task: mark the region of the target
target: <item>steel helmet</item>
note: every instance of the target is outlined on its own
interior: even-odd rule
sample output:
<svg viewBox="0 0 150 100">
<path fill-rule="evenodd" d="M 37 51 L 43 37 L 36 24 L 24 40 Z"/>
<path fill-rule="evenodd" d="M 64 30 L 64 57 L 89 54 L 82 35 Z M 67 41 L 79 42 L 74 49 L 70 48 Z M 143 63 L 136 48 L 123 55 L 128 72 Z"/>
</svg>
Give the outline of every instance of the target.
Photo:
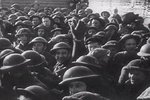
<svg viewBox="0 0 150 100">
<path fill-rule="evenodd" d="M 31 63 L 30 64 L 34 66 L 36 66 L 40 65 L 45 62 L 45 61 L 39 53 L 35 51 L 31 50 L 26 50 L 28 51 L 24 51 L 21 55 L 25 57 L 27 59 L 31 59 Z"/>
<path fill-rule="evenodd" d="M 11 47 L 11 43 L 9 39 L 5 38 L 0 38 L 0 50 L 2 50 L 7 49 Z"/>
<path fill-rule="evenodd" d="M 150 44 L 146 44 L 142 46 L 140 50 L 141 51 L 136 54 L 139 56 L 150 56 Z"/>
<path fill-rule="evenodd" d="M 21 55 L 22 54 L 15 53 L 13 54 L 11 54 L 5 57 L 3 61 L 3 65 L 0 69 L 0 70 L 5 71 L 9 71 L 15 69 L 19 67 L 23 67 L 24 66 L 20 66 L 26 64 L 31 60 L 29 59 L 24 59 L 26 58 Z"/>
<path fill-rule="evenodd" d="M 0 52 L 0 59 L 2 59 L 6 57 L 8 55 L 14 53 L 14 51 L 10 49 L 6 49 Z"/>
<path fill-rule="evenodd" d="M 32 27 L 32 22 L 29 20 L 24 20 L 22 23 L 27 27 Z"/>
<path fill-rule="evenodd" d="M 20 16 L 15 20 L 17 21 L 21 20 L 22 21 L 30 19 L 29 18 L 25 16 Z"/>
<path fill-rule="evenodd" d="M 96 78 L 100 75 L 95 74 L 93 71 L 88 68 L 84 66 L 75 66 L 71 68 L 70 68 L 64 73 L 63 77 L 63 81 L 58 84 L 62 85 L 66 85 L 73 81 L 80 80 L 85 81 L 89 80 L 88 81 L 93 79 L 91 78 Z"/>
<path fill-rule="evenodd" d="M 21 30 L 20 28 L 15 36 L 18 37 L 22 35 L 33 36 L 33 34 L 29 28 L 21 28 Z"/>
<path fill-rule="evenodd" d="M 64 49 L 71 50 L 71 49 L 70 45 L 64 42 L 58 42 L 60 43 L 56 43 L 51 50 L 52 54 L 53 53 L 57 50 L 60 49 Z"/>
<path fill-rule="evenodd" d="M 22 21 L 16 21 L 14 27 L 16 28 L 18 26 L 22 26 L 23 28 L 24 24 Z"/>
<path fill-rule="evenodd" d="M 41 37 L 37 37 L 32 40 L 31 41 L 29 44 L 33 45 L 31 44 L 36 43 L 38 42 L 39 43 L 48 44 L 48 42 L 45 38 Z"/>
<path fill-rule="evenodd" d="M 72 65 L 75 66 L 75 65 L 78 66 L 78 65 L 81 66 L 85 66 L 91 69 L 92 70 L 97 69 L 95 70 L 100 69 L 102 68 L 98 65 L 98 61 L 95 57 L 87 55 L 83 55 L 85 56 L 80 56 L 76 61 L 72 62 Z"/>
<path fill-rule="evenodd" d="M 26 89 L 18 88 L 16 91 L 19 93 L 17 94 L 23 95 L 27 95 L 39 100 L 44 100 L 42 99 L 48 97 L 49 93 L 49 91 L 42 87 L 37 85 L 32 85 L 25 88 Z"/>
</svg>

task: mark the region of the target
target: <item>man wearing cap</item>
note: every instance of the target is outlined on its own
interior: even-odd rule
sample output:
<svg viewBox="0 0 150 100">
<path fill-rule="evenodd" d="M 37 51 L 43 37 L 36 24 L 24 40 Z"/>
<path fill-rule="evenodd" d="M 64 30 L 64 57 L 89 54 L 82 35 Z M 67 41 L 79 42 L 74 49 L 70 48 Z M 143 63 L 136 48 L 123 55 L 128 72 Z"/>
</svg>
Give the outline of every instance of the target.
<svg viewBox="0 0 150 100">
<path fill-rule="evenodd" d="M 92 51 L 96 48 L 100 48 L 103 44 L 103 39 L 104 37 L 100 35 L 93 35 L 93 36 L 87 39 L 85 45 L 86 43 L 86 45 L 88 49 L 89 54 L 91 51 Z"/>
<path fill-rule="evenodd" d="M 102 70 L 98 70 L 100 71 L 98 72 L 111 82 L 115 81 L 114 80 L 114 78 L 115 77 L 111 76 L 110 69 L 111 71 L 111 66 L 109 66 L 110 54 L 110 50 L 102 48 L 97 48 L 93 50 L 89 55 L 95 57 L 98 61 L 99 68 Z"/>
<path fill-rule="evenodd" d="M 106 25 L 103 19 L 101 18 L 94 18 L 90 20 L 90 25 L 96 27 L 98 31 L 102 31 L 103 30 L 105 25 Z"/>
<path fill-rule="evenodd" d="M 118 34 L 118 29 L 116 25 L 113 25 L 109 24 L 111 25 L 107 24 L 104 30 L 106 39 L 106 42 L 112 40 L 117 40 L 117 42 L 120 38 L 120 34 Z"/>
</svg>

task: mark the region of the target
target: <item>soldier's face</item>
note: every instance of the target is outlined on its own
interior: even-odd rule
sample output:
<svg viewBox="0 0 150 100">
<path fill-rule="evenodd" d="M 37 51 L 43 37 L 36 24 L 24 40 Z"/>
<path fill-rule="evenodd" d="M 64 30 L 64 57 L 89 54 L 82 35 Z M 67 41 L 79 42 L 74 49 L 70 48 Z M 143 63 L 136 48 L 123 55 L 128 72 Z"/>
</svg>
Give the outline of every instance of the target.
<svg viewBox="0 0 150 100">
<path fill-rule="evenodd" d="M 44 51 L 45 47 L 43 43 L 34 43 L 32 48 L 33 50 L 39 52 L 37 53 L 42 53 Z"/>
<path fill-rule="evenodd" d="M 38 29 L 38 36 L 44 36 L 45 32 L 45 30 L 43 29 Z"/>
<path fill-rule="evenodd" d="M 49 27 L 51 24 L 51 22 L 49 18 L 43 18 L 42 21 L 44 26 Z"/>
<path fill-rule="evenodd" d="M 100 22 L 97 20 L 93 19 L 91 24 L 93 24 L 90 26 L 94 26 L 98 28 L 100 27 Z"/>
<path fill-rule="evenodd" d="M 125 50 L 130 51 L 134 51 L 136 48 L 137 43 L 136 43 L 135 39 L 128 39 L 127 41 L 126 39 L 125 46 Z"/>
<path fill-rule="evenodd" d="M 67 60 L 68 60 L 70 56 L 68 55 L 70 55 L 68 50 L 66 49 L 58 49 L 57 51 L 56 49 L 55 58 L 57 61 L 57 62 L 62 63 Z"/>
<path fill-rule="evenodd" d="M 54 21 L 54 22 L 59 23 L 61 22 L 59 18 L 55 18 Z"/>
<path fill-rule="evenodd" d="M 86 91 L 87 87 L 87 86 L 84 82 L 78 81 L 74 81 L 76 82 L 71 82 L 69 85 L 69 91 L 70 95 L 72 95 L 79 92 Z"/>
<path fill-rule="evenodd" d="M 37 18 L 33 18 L 32 20 L 32 24 L 35 26 L 37 26 L 40 22 L 41 21 Z"/>
<path fill-rule="evenodd" d="M 29 43 L 28 42 L 28 37 L 25 35 L 23 35 L 19 37 L 20 42 L 23 44 Z"/>
</svg>

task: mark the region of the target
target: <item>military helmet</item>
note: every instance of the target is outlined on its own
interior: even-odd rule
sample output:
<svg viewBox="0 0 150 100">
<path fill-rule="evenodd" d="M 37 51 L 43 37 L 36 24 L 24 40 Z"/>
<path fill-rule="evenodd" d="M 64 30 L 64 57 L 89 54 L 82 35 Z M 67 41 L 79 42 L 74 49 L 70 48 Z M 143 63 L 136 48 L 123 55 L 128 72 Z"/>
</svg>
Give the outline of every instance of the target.
<svg viewBox="0 0 150 100">
<path fill-rule="evenodd" d="M 20 28 L 15 36 L 18 37 L 23 35 L 32 36 L 33 36 L 33 34 L 29 28 L 21 28 L 21 30 Z"/>
<path fill-rule="evenodd" d="M 38 42 L 39 43 L 48 44 L 48 42 L 45 38 L 41 37 L 37 37 L 32 40 L 31 41 L 29 44 L 33 45 L 31 44 L 36 43 Z"/>
<path fill-rule="evenodd" d="M 84 66 L 75 66 L 71 68 L 70 68 L 64 73 L 63 77 L 63 81 L 58 84 L 62 85 L 66 85 L 73 81 L 82 80 L 83 81 L 92 80 L 92 78 L 96 78 L 100 75 L 95 74 L 93 71 L 88 68 Z"/>
<path fill-rule="evenodd" d="M 82 55 L 84 56 L 80 56 L 76 61 L 72 62 L 72 65 L 75 66 L 75 65 L 78 66 L 78 65 L 81 66 L 85 66 L 91 69 L 92 70 L 96 69 L 100 69 L 102 68 L 98 65 L 98 61 L 95 57 L 87 55 Z"/>
<path fill-rule="evenodd" d="M 20 16 L 15 20 L 17 21 L 21 20 L 20 21 L 28 20 L 29 18 L 25 16 Z"/>
<path fill-rule="evenodd" d="M 32 22 L 29 20 L 24 20 L 22 23 L 27 27 L 32 27 Z"/>
<path fill-rule="evenodd" d="M 45 61 L 39 53 L 35 51 L 31 50 L 26 50 L 28 51 L 24 51 L 21 55 L 25 57 L 27 59 L 31 59 L 30 63 L 32 66 L 36 66 L 40 65 L 45 62 Z M 31 66 L 30 65 L 30 67 L 31 67 Z"/>
<path fill-rule="evenodd" d="M 18 26 L 24 26 L 24 23 L 21 21 L 16 21 L 14 27 L 16 28 Z"/>
<path fill-rule="evenodd" d="M 2 71 L 9 71 L 17 68 L 24 67 L 22 66 L 21 65 L 27 64 L 30 60 L 31 59 L 27 59 L 20 54 L 16 53 L 13 54 L 11 54 L 5 57 L 3 61 L 3 65 L 0 69 Z"/>
<path fill-rule="evenodd" d="M 34 98 L 34 99 L 43 100 L 43 98 L 44 98 L 48 97 L 49 93 L 48 90 L 47 90 L 44 88 L 40 86 L 36 85 L 32 85 L 25 88 L 26 89 L 19 88 L 16 90 L 18 94 L 27 96 L 31 97 L 30 96 Z"/>
<path fill-rule="evenodd" d="M 131 39 L 135 39 L 135 40 L 137 43 L 138 45 L 141 39 L 138 35 L 128 34 L 127 34 L 125 35 L 119 40 L 119 44 L 123 44 L 127 41 L 125 40 Z"/>
<path fill-rule="evenodd" d="M 0 50 L 2 50 L 7 49 L 11 47 L 11 43 L 9 39 L 5 38 L 0 38 Z"/>
<path fill-rule="evenodd" d="M 60 49 L 64 49 L 71 50 L 71 49 L 70 45 L 64 42 L 58 42 L 60 43 L 56 43 L 51 50 L 52 54 L 53 53 L 57 50 Z"/>
<path fill-rule="evenodd" d="M 142 46 L 140 50 L 141 51 L 136 54 L 139 56 L 150 56 L 150 44 L 146 44 Z"/>
<path fill-rule="evenodd" d="M 14 51 L 10 49 L 6 49 L 0 52 L 0 59 L 2 59 L 6 57 L 8 55 L 14 53 Z"/>
</svg>

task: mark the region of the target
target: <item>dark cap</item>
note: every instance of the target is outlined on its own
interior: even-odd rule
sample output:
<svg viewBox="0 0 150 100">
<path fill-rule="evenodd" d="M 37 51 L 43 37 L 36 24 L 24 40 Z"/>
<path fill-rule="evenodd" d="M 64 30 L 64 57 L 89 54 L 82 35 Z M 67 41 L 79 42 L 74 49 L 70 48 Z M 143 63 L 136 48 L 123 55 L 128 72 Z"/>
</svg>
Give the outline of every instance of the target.
<svg viewBox="0 0 150 100">
<path fill-rule="evenodd" d="M 135 39 L 136 43 L 138 44 L 139 43 L 141 39 L 138 35 L 127 34 L 125 35 L 119 40 L 119 44 L 123 44 L 127 41 L 125 40 L 131 39 Z"/>
<path fill-rule="evenodd" d="M 123 68 L 126 70 L 137 70 L 145 72 L 150 72 L 150 69 L 144 68 L 143 64 L 141 59 L 136 59 L 131 61 Z"/>
<path fill-rule="evenodd" d="M 117 48 L 118 46 L 118 42 L 115 40 L 111 40 L 107 42 L 101 47 L 106 49 L 108 49 L 106 48 L 113 47 Z"/>
</svg>

